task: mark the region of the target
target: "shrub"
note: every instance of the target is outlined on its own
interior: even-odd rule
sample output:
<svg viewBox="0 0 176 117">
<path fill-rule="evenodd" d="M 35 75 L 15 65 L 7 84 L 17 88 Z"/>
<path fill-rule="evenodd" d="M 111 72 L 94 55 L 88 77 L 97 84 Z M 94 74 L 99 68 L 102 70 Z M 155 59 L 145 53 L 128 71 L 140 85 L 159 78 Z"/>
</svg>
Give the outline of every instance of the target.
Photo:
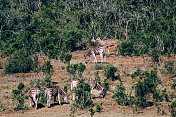
<svg viewBox="0 0 176 117">
<path fill-rule="evenodd" d="M 125 94 L 125 88 L 122 83 L 121 81 L 119 85 L 116 85 L 116 87 L 114 91 L 113 92 L 113 96 L 111 97 L 116 98 L 116 102 L 120 105 L 128 105 L 128 101 L 127 94 Z"/>
<path fill-rule="evenodd" d="M 151 55 L 152 58 L 154 62 L 159 62 L 159 51 L 157 49 L 153 49 Z"/>
<path fill-rule="evenodd" d="M 173 74 L 175 70 L 174 67 L 174 61 L 165 61 L 164 64 L 165 69 L 171 74 Z"/>
<path fill-rule="evenodd" d="M 96 64 L 95 66 L 95 70 L 103 70 L 104 68 L 104 67 L 101 63 L 101 65 Z"/>
<path fill-rule="evenodd" d="M 137 71 L 132 74 L 131 73 L 131 78 L 135 78 L 135 77 L 143 75 L 142 71 L 138 68 Z"/>
<path fill-rule="evenodd" d="M 86 67 L 83 63 L 79 63 L 81 64 L 78 64 L 78 75 L 81 76 L 84 71 L 86 68 Z"/>
<path fill-rule="evenodd" d="M 75 74 L 76 76 L 76 72 L 78 68 L 78 64 L 74 64 L 70 65 L 68 64 L 66 68 L 68 73 L 74 76 Z"/>
<path fill-rule="evenodd" d="M 168 105 L 171 109 L 170 113 L 171 111 L 171 117 L 175 117 L 176 115 L 176 108 L 175 110 L 176 106 L 176 102 L 174 101 L 172 101 L 171 104 Z"/>
<path fill-rule="evenodd" d="M 176 80 L 173 80 L 173 84 L 171 84 L 171 89 L 175 89 L 176 87 Z"/>
<path fill-rule="evenodd" d="M 83 79 L 81 80 L 80 81 L 80 82 L 77 86 L 77 87 L 75 91 L 77 97 L 78 95 L 78 99 L 76 99 L 76 101 L 75 105 L 77 108 L 84 109 L 91 106 L 93 103 L 92 99 L 91 101 L 91 96 L 90 91 L 91 89 L 89 84 L 88 83 L 84 83 L 84 79 Z"/>
<path fill-rule="evenodd" d="M 134 52 L 134 48 L 132 43 L 130 42 L 122 42 L 119 47 L 119 51 L 121 55 L 126 56 L 126 55 L 131 56 Z"/>
<path fill-rule="evenodd" d="M 157 72 L 156 71 L 152 71 L 149 73 L 150 72 L 145 72 L 144 77 L 143 75 L 144 79 L 142 80 L 141 78 L 135 85 L 135 95 L 136 101 L 135 103 L 142 108 L 146 107 L 147 105 L 148 107 L 148 103 L 146 101 L 146 97 L 149 93 L 153 95 L 153 100 L 157 101 L 156 102 L 164 100 L 162 98 L 162 96 L 158 90 L 156 88 L 159 82 L 159 80 L 157 76 Z"/>
<path fill-rule="evenodd" d="M 70 65 L 68 64 L 66 68 L 68 73 L 69 73 L 74 76 L 76 75 L 76 74 L 80 77 L 86 68 L 86 66 L 82 63 L 78 63 L 80 64 L 74 64 Z"/>
<path fill-rule="evenodd" d="M 47 74 L 51 75 L 53 71 L 53 68 L 50 62 L 51 61 L 46 61 L 42 66 L 42 72 L 46 73 Z"/>
<path fill-rule="evenodd" d="M 25 94 L 24 96 L 25 93 L 23 89 L 24 89 L 24 85 L 25 84 L 21 83 L 18 85 L 18 89 L 16 89 L 12 90 L 12 98 L 15 103 L 16 101 L 16 107 L 13 109 L 17 111 L 17 110 L 21 110 L 28 109 L 28 108 L 24 106 L 25 100 Z"/>
<path fill-rule="evenodd" d="M 19 51 L 17 52 L 11 56 L 7 63 L 5 67 L 5 73 L 9 74 L 16 73 L 25 73 L 30 72 L 33 68 L 33 62 L 31 56 L 30 56 L 26 53 L 22 51 Z"/>
<path fill-rule="evenodd" d="M 103 92 L 104 90 L 104 97 L 109 89 L 109 82 L 108 84 L 107 79 L 104 79 L 103 83 L 102 84 L 102 85 L 104 89 Z"/>
<path fill-rule="evenodd" d="M 101 112 L 103 108 L 102 109 L 102 105 L 104 103 L 102 103 L 98 105 L 96 105 L 96 112 Z"/>
<path fill-rule="evenodd" d="M 0 60 L 0 69 L 2 69 L 2 62 Z"/>
<path fill-rule="evenodd" d="M 72 54 L 68 53 L 62 55 L 61 54 L 60 59 L 62 62 L 70 64 L 70 61 L 72 57 Z"/>
<path fill-rule="evenodd" d="M 112 81 L 116 79 L 115 74 L 115 73 L 117 70 L 117 68 L 111 65 L 107 65 L 104 70 L 105 71 L 104 75 L 108 78 L 107 79 L 111 78 L 112 80 Z"/>
<path fill-rule="evenodd" d="M 89 109 L 91 117 L 93 117 L 93 116 L 95 112 L 92 108 Z"/>
</svg>

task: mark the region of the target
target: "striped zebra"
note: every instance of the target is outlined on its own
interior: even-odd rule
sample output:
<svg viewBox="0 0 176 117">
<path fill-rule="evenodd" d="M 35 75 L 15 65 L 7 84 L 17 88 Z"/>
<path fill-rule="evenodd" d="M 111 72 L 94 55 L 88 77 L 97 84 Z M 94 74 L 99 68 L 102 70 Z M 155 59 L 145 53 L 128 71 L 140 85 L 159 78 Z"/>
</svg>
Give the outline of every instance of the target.
<svg viewBox="0 0 176 117">
<path fill-rule="evenodd" d="M 50 107 L 50 102 L 53 95 L 54 97 L 54 104 L 56 100 L 56 97 L 58 97 L 59 104 L 61 105 L 61 100 L 60 102 L 61 98 L 60 100 L 61 96 L 63 96 L 65 102 L 68 103 L 68 95 L 62 88 L 58 87 L 53 87 L 55 88 L 46 88 L 45 91 L 45 95 L 47 98 L 47 106 Z"/>
<path fill-rule="evenodd" d="M 84 82 L 89 84 L 91 88 L 91 92 L 90 92 L 92 95 L 93 89 L 97 89 L 99 94 L 99 97 L 103 97 L 104 95 L 104 88 L 95 80 L 89 79 Z M 71 83 L 71 91 L 73 91 L 77 86 L 80 82 L 79 80 L 73 80 Z M 73 100 L 75 100 L 76 96 L 75 92 L 74 94 L 73 92 Z"/>
<path fill-rule="evenodd" d="M 37 109 L 38 102 L 40 97 L 40 93 L 41 93 L 40 89 L 36 87 L 37 88 L 31 88 L 28 92 L 30 99 L 30 108 L 32 105 L 32 101 L 35 105 L 35 109 Z"/>
<path fill-rule="evenodd" d="M 87 64 L 89 62 L 91 54 L 92 55 L 94 56 L 94 62 L 97 62 L 96 55 L 100 55 L 101 61 L 101 62 L 106 62 L 106 49 L 105 48 L 100 46 L 95 46 L 97 47 L 92 47 L 87 50 L 84 55 L 85 59 L 85 63 Z M 104 61 L 103 60 L 104 58 Z"/>
<path fill-rule="evenodd" d="M 102 37 L 98 37 L 95 41 L 95 39 L 93 39 L 90 41 L 96 43 L 97 42 L 99 46 L 104 46 L 102 47 L 107 48 L 108 54 L 110 54 L 110 52 L 109 47 L 116 46 L 120 43 L 120 41 L 116 39 L 110 39 L 104 40 L 100 38 Z"/>
<path fill-rule="evenodd" d="M 93 90 L 93 89 L 97 89 L 99 94 L 99 97 L 103 97 L 104 96 L 103 92 L 104 94 L 104 89 L 97 81 L 92 79 L 89 79 L 84 82 L 87 83 L 91 86 L 91 95 Z"/>
</svg>

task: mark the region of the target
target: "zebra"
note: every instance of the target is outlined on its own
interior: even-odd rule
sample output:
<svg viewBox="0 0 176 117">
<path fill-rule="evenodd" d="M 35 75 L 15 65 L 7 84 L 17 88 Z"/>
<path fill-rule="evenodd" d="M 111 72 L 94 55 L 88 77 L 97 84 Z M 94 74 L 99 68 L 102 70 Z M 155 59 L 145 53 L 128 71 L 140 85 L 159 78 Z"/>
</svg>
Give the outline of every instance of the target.
<svg viewBox="0 0 176 117">
<path fill-rule="evenodd" d="M 87 83 L 91 86 L 91 95 L 93 91 L 93 89 L 97 89 L 99 94 L 99 97 L 103 97 L 104 96 L 103 92 L 104 94 L 104 89 L 97 81 L 92 79 L 89 79 L 84 82 Z"/>
<path fill-rule="evenodd" d="M 53 95 L 54 97 L 54 104 L 56 100 L 56 97 L 58 97 L 59 104 L 61 105 L 60 96 L 63 96 L 65 102 L 68 103 L 68 95 L 62 88 L 58 87 L 53 87 L 55 88 L 46 88 L 45 91 L 45 95 L 47 98 L 47 106 L 50 107 L 50 102 Z"/>
<path fill-rule="evenodd" d="M 107 48 L 108 52 L 108 54 L 110 54 L 109 47 L 111 47 L 117 45 L 119 42 L 120 44 L 120 41 L 116 39 L 112 39 L 102 40 L 101 37 L 99 37 L 95 40 L 96 39 L 93 39 L 90 41 L 96 43 L 97 41 L 98 45 L 105 47 L 103 48 Z"/>
<path fill-rule="evenodd" d="M 40 93 L 41 93 L 40 89 L 36 87 L 37 88 L 31 88 L 28 92 L 30 99 L 30 108 L 32 105 L 32 101 L 35 105 L 35 109 L 37 109 L 38 102 L 40 97 Z"/>
<path fill-rule="evenodd" d="M 104 47 L 98 46 L 96 47 L 92 47 L 87 50 L 84 55 L 85 59 L 85 63 L 87 64 L 89 62 L 91 54 L 92 55 L 94 56 L 94 62 L 97 62 L 96 55 L 100 55 L 101 61 L 101 62 L 106 62 L 106 49 Z M 104 61 L 103 60 L 104 58 Z"/>
<path fill-rule="evenodd" d="M 99 97 L 104 97 L 104 89 L 97 81 L 92 79 L 89 79 L 84 82 L 89 84 L 91 88 L 91 92 L 89 93 L 93 94 L 92 91 L 93 93 L 93 89 L 97 89 L 99 93 Z M 76 87 L 77 89 L 77 85 L 81 82 L 78 80 L 73 80 L 71 83 L 71 91 L 73 91 Z M 76 95 L 77 94 L 73 93 L 73 102 L 75 99 Z"/>
</svg>

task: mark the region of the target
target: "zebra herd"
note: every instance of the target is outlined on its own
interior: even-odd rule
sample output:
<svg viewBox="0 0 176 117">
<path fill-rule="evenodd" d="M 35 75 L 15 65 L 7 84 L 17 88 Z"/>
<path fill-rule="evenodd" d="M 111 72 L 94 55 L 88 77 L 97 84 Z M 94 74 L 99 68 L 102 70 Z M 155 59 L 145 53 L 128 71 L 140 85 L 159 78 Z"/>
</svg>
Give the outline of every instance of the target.
<svg viewBox="0 0 176 117">
<path fill-rule="evenodd" d="M 61 88 L 59 87 L 56 87 L 52 88 L 46 88 L 45 90 L 45 94 L 47 101 L 47 106 L 50 107 L 50 102 L 52 97 L 54 97 L 54 104 L 56 100 L 56 96 L 57 97 L 60 105 L 61 105 L 61 96 L 63 96 L 63 98 L 65 102 L 65 103 L 69 103 L 68 97 L 68 93 Z M 28 92 L 30 99 L 30 106 L 32 106 L 32 101 L 35 105 L 35 109 L 39 108 L 37 107 L 41 92 L 39 88 L 31 88 Z M 84 82 L 87 83 L 90 85 L 91 89 L 91 93 L 92 95 L 92 90 L 95 89 L 97 89 L 99 93 L 99 96 L 102 97 L 105 95 L 103 94 L 104 90 L 103 87 L 95 80 L 89 79 Z M 71 83 L 71 91 L 73 91 L 77 86 L 78 83 L 79 85 L 80 81 L 78 80 L 73 80 Z M 73 97 L 72 98 L 74 102 L 76 98 L 76 94 L 74 93 L 73 93 Z"/>
<path fill-rule="evenodd" d="M 89 62 L 91 54 L 92 55 L 94 56 L 94 62 L 97 62 L 96 55 L 100 55 L 101 59 L 101 62 L 106 62 L 106 49 L 107 47 L 109 53 L 109 47 L 114 46 L 118 43 L 119 43 L 118 40 L 106 41 L 107 40 L 103 41 L 99 36 L 96 40 L 93 39 L 90 41 L 98 43 L 98 45 L 94 47 L 90 47 L 85 53 L 84 58 L 85 56 L 85 63 L 87 64 Z M 68 96 L 67 92 L 62 89 L 63 88 L 57 87 L 53 87 L 55 88 L 46 88 L 45 91 L 45 95 L 47 99 L 47 106 L 50 107 L 50 102 L 53 95 L 54 99 L 54 103 L 56 101 L 56 97 L 57 97 L 60 105 L 61 105 L 61 101 L 60 100 L 62 95 L 63 97 L 65 102 L 68 103 Z M 38 102 L 40 97 L 40 94 L 41 92 L 39 88 L 31 88 L 28 93 L 29 93 L 30 101 L 30 106 L 32 106 L 32 100 L 35 105 L 35 109 L 37 109 Z M 93 89 L 97 89 L 99 94 L 99 97 L 103 97 L 104 95 L 104 91 L 102 86 L 95 80 L 89 79 L 84 82 L 87 83 L 91 86 L 91 95 Z M 71 83 L 71 91 L 73 91 L 77 86 L 80 82 L 79 80 L 73 80 Z M 73 98 L 72 96 L 73 102 L 75 99 L 77 94 L 73 93 Z"/>
</svg>

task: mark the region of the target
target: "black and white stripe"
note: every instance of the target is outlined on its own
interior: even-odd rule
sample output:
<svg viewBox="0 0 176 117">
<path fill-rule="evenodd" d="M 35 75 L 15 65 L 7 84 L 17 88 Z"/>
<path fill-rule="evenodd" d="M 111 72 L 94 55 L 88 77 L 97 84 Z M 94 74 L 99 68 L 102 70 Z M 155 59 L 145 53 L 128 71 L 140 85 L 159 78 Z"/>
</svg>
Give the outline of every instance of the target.
<svg viewBox="0 0 176 117">
<path fill-rule="evenodd" d="M 91 87 L 91 95 L 93 90 L 94 89 L 98 90 L 100 98 L 101 97 L 103 97 L 103 92 L 104 88 L 100 85 L 102 84 L 99 84 L 96 80 L 90 79 L 86 80 L 85 83 L 88 83 Z"/>
<path fill-rule="evenodd" d="M 54 104 L 56 100 L 56 97 L 58 97 L 59 104 L 61 105 L 61 100 L 60 102 L 61 98 L 60 100 L 61 96 L 63 96 L 65 102 L 68 103 L 68 95 L 62 88 L 58 87 L 53 87 L 55 88 L 46 88 L 45 90 L 45 94 L 47 98 L 47 106 L 50 107 L 50 102 L 53 95 L 54 97 Z"/>
<path fill-rule="evenodd" d="M 85 61 L 86 64 L 89 62 L 91 54 L 92 55 L 94 56 L 94 62 L 97 62 L 96 55 L 100 55 L 101 61 L 102 62 L 106 62 L 106 48 L 99 46 L 95 46 L 97 47 L 92 47 L 87 50 L 84 56 L 86 60 Z"/>
<path fill-rule="evenodd" d="M 35 109 L 37 109 L 38 102 L 40 97 L 40 94 L 41 92 L 39 88 L 31 88 L 28 92 L 30 99 L 30 106 L 32 106 L 32 101 L 35 105 Z"/>
</svg>

